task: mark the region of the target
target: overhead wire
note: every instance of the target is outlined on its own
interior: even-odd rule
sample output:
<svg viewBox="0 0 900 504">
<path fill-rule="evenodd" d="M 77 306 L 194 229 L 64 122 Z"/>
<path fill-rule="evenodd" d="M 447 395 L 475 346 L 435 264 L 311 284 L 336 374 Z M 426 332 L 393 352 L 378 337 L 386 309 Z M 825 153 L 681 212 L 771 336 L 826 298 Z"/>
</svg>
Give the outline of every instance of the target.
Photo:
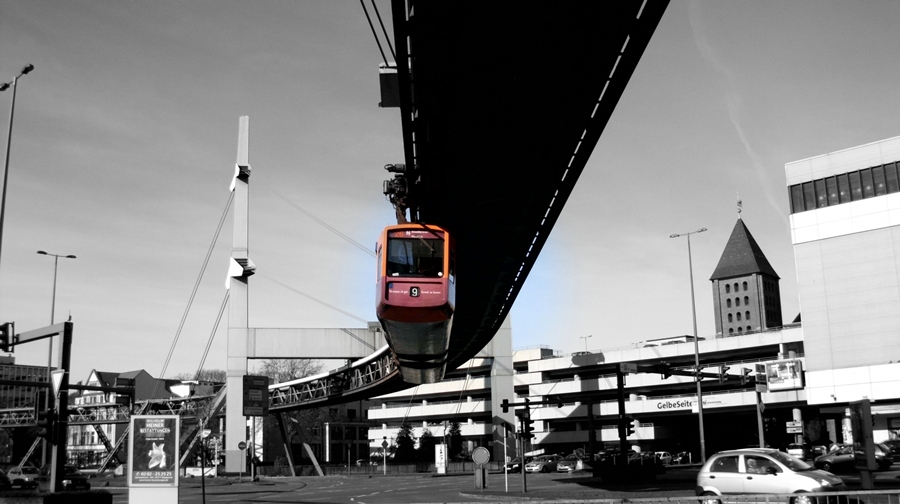
<svg viewBox="0 0 900 504">
<path fill-rule="evenodd" d="M 290 205 L 324 227 L 361 250 L 373 257 L 377 256 L 374 251 L 339 231 L 335 228 L 317 217 L 313 214 L 292 201 L 278 191 L 273 189 L 272 192 L 281 198 Z"/>
<path fill-rule="evenodd" d="M 230 290 L 226 290 L 217 318 L 209 337 L 202 357 L 193 381 L 199 381 L 201 373 L 213 341 L 215 337 L 224 312 L 227 305 L 230 293 Z"/>
<path fill-rule="evenodd" d="M 384 52 L 382 46 L 370 17 L 365 5 L 364 0 L 360 0 L 361 7 L 362 7 L 374 37 L 379 50 L 382 56 L 385 66 L 387 66 L 388 62 Z M 380 21 L 380 15 L 379 18 Z"/>
<path fill-rule="evenodd" d="M 393 47 L 390 40 L 391 40 L 386 30 L 378 9 L 376 4 L 374 0 L 371 0 L 372 5 L 380 24 L 383 33 L 387 43 L 393 59 L 396 60 L 396 55 Z"/>
<path fill-rule="evenodd" d="M 294 288 L 280 281 L 261 273 L 257 273 L 257 276 L 259 276 L 275 283 L 293 292 L 334 310 L 340 313 L 348 316 L 356 320 L 365 323 L 369 322 L 365 319 L 357 316 L 327 303 Z"/>
<path fill-rule="evenodd" d="M 207 253 L 184 312 L 181 321 L 174 337 L 164 364 L 157 380 L 150 398 L 154 398 L 164 377 L 187 318 L 193 302 L 206 269 L 225 220 L 234 198 L 234 191 L 231 191 Z"/>
</svg>

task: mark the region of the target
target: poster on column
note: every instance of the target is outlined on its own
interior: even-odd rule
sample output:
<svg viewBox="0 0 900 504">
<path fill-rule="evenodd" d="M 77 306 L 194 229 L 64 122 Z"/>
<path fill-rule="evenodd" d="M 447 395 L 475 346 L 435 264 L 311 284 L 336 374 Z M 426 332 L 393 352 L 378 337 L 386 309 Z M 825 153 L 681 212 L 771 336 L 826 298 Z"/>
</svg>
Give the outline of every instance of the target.
<svg viewBox="0 0 900 504">
<path fill-rule="evenodd" d="M 155 416 L 132 416 L 129 437 L 128 486 L 171 487 L 177 487 L 180 461 L 179 446 L 180 433 L 178 416 L 153 415 Z"/>
</svg>

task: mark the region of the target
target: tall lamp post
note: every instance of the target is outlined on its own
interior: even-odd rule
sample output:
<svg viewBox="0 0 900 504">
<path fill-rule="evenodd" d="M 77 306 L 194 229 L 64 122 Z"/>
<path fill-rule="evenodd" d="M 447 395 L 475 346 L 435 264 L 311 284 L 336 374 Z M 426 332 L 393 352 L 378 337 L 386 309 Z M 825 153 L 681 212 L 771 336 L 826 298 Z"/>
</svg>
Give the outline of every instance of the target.
<svg viewBox="0 0 900 504">
<path fill-rule="evenodd" d="M 593 336 L 591 335 L 586 335 L 588 336 L 583 336 L 579 337 L 579 338 L 584 340 L 585 346 L 585 352 L 589 351 L 588 350 L 587 343 L 587 339 Z"/>
<path fill-rule="evenodd" d="M 692 312 L 693 320 L 694 351 L 695 361 L 695 378 L 697 395 L 700 443 L 700 452 L 701 464 L 706 462 L 706 453 L 703 417 L 703 406 L 700 374 L 699 351 L 697 328 L 697 323 L 695 301 L 690 242 L 690 235 L 705 232 L 708 228 L 703 228 L 688 233 L 674 234 L 670 235 L 670 238 L 686 237 L 688 249 Z"/>
<path fill-rule="evenodd" d="M 0 196 L 0 252 L 2 252 L 2 246 L 3 228 L 5 217 L 5 209 L 8 181 L 8 173 L 10 157 L 11 138 L 12 136 L 14 112 L 16 93 L 18 87 L 17 82 L 20 77 L 30 72 L 34 69 L 34 65 L 28 64 L 21 71 L 13 80 L 7 83 L 0 84 L 0 91 L 4 91 L 12 85 L 13 91 L 10 112 L 8 133 L 3 180 L 2 198 Z"/>
<path fill-rule="evenodd" d="M 54 265 L 53 292 L 51 306 L 51 325 L 55 324 L 55 304 L 58 266 L 58 259 L 61 257 L 69 259 L 76 259 L 76 255 L 67 255 L 53 254 L 40 250 L 37 254 L 50 256 L 54 257 Z M 48 354 L 47 377 L 49 383 L 51 379 L 52 369 L 53 337 L 48 338 Z M 50 394 L 45 395 L 45 409 L 51 409 Z M 44 442 L 44 450 L 42 450 L 42 466 L 46 461 L 46 439 Z"/>
</svg>

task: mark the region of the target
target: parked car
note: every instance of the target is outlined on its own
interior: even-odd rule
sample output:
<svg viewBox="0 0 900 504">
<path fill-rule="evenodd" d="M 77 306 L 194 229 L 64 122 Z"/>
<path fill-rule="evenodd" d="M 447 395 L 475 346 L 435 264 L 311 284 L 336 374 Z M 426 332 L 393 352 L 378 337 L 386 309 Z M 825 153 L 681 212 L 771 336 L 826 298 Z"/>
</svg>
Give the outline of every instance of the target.
<svg viewBox="0 0 900 504">
<path fill-rule="evenodd" d="M 62 489 L 57 489 L 57 491 L 64 490 L 88 490 L 92 487 L 86 476 L 79 471 L 74 465 L 64 465 L 64 474 L 62 478 Z M 38 479 L 39 485 L 44 490 L 49 489 L 50 471 L 50 466 L 46 465 L 41 467 Z"/>
<path fill-rule="evenodd" d="M 853 445 L 846 444 L 840 445 L 837 450 L 822 456 L 816 458 L 814 462 L 815 467 L 828 471 L 839 472 L 855 471 L 855 458 Z M 890 448 L 883 444 L 875 444 L 875 459 L 879 470 L 887 470 L 892 465 L 893 461 Z"/>
<path fill-rule="evenodd" d="M 807 457 L 807 451 L 804 445 L 800 443 L 792 443 L 787 446 L 786 451 L 788 454 L 793 456 L 801 460 L 805 460 Z"/>
<path fill-rule="evenodd" d="M 710 457 L 698 472 L 696 494 L 700 496 L 720 496 L 732 494 L 798 494 L 789 500 L 790 504 L 811 504 L 815 499 L 804 494 L 808 492 L 826 492 L 846 490 L 846 486 L 840 478 L 826 471 L 817 469 L 803 461 L 778 450 L 765 448 L 756 448 L 725 451 L 717 453 Z"/>
<path fill-rule="evenodd" d="M 690 452 L 682 451 L 674 455 L 671 464 L 689 464 L 692 462 L 692 458 Z"/>
<path fill-rule="evenodd" d="M 533 460 L 525 465 L 525 472 L 547 472 L 556 471 L 558 463 L 562 458 L 557 455 L 544 455 L 533 458 Z"/>
<path fill-rule="evenodd" d="M 521 457 L 515 457 L 506 464 L 507 472 L 521 472 L 523 466 Z M 525 464 L 530 463 L 534 458 L 530 456 L 525 456 Z"/>
<path fill-rule="evenodd" d="M 4 473 L 2 469 L 0 469 L 0 490 L 11 490 L 12 486 L 11 482 L 8 476 Z"/>
<path fill-rule="evenodd" d="M 672 455 L 668 452 L 664 451 L 656 451 L 655 454 L 658 463 L 665 465 L 669 465 L 673 459 Z"/>
<path fill-rule="evenodd" d="M 25 466 L 23 467 L 13 467 L 8 470 L 7 474 L 12 486 L 19 486 L 22 488 L 37 488 L 38 486 L 39 469 L 31 466 Z"/>
<path fill-rule="evenodd" d="M 894 462 L 900 462 L 900 439 L 894 439 L 892 440 L 884 441 L 882 444 L 888 447 L 891 451 L 892 458 Z"/>
<path fill-rule="evenodd" d="M 557 466 L 556 468 L 557 472 L 571 472 L 579 468 L 580 459 L 574 455 L 569 455 L 558 462 Z"/>
</svg>

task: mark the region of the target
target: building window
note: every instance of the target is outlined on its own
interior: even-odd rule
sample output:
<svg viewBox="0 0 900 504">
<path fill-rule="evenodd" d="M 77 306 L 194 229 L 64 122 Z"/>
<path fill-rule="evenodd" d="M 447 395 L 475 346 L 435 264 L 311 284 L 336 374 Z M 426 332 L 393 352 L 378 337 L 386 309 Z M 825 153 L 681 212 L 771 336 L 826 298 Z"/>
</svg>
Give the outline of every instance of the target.
<svg viewBox="0 0 900 504">
<path fill-rule="evenodd" d="M 828 206 L 833 206 L 839 204 L 837 177 L 829 177 L 825 180 L 826 190 L 828 198 L 827 200 Z"/>
<path fill-rule="evenodd" d="M 739 327 L 738 326 L 737 331 L 739 334 L 743 332 L 741 327 Z"/>
<path fill-rule="evenodd" d="M 751 332 L 751 326 L 747 326 L 746 329 L 747 332 Z"/>
<path fill-rule="evenodd" d="M 728 333 L 729 331 L 729 335 L 732 335 L 734 333 L 734 329 L 733 328 L 729 328 Z"/>
<path fill-rule="evenodd" d="M 847 203 L 851 201 L 850 193 L 850 189 L 849 178 L 848 174 L 837 175 L 837 179 L 839 191 L 839 203 Z"/>
<path fill-rule="evenodd" d="M 737 321 L 741 321 L 741 313 L 739 312 L 737 312 L 736 317 Z"/>
<path fill-rule="evenodd" d="M 725 287 L 725 293 L 730 293 L 730 284 L 726 284 Z"/>
<path fill-rule="evenodd" d="M 726 299 L 726 306 L 727 308 L 731 308 L 732 304 L 730 297 L 729 299 Z"/>
<path fill-rule="evenodd" d="M 738 290 L 738 283 L 734 283 L 734 289 L 736 293 Z"/>
<path fill-rule="evenodd" d="M 816 208 L 822 208 L 828 206 L 827 195 L 825 183 L 826 182 L 822 179 L 814 181 L 816 196 Z"/>
<path fill-rule="evenodd" d="M 863 192 L 859 172 L 853 172 L 848 174 L 850 179 L 851 195 L 851 201 L 857 201 L 863 199 Z"/>
<path fill-rule="evenodd" d="M 874 183 L 875 196 L 880 196 L 886 194 L 885 171 L 882 166 L 872 168 L 873 181 Z"/>
<path fill-rule="evenodd" d="M 740 299 L 741 298 L 737 297 L 735 299 L 735 306 L 740 306 Z"/>
<path fill-rule="evenodd" d="M 748 284 L 745 280 L 742 285 L 744 291 L 747 291 L 748 289 Z"/>
<path fill-rule="evenodd" d="M 789 195 L 792 213 L 796 213 L 839 204 L 900 192 L 900 175 L 897 161 L 839 175 L 833 176 L 793 185 L 789 187 Z"/>
<path fill-rule="evenodd" d="M 744 298 L 744 304 L 747 306 L 749 306 L 749 298 L 750 297 L 746 296 Z"/>
<path fill-rule="evenodd" d="M 727 319 L 730 324 L 733 320 L 733 316 L 730 312 L 727 316 Z"/>
<path fill-rule="evenodd" d="M 745 320 L 747 320 L 749 321 L 751 317 L 750 318 L 750 313 L 751 312 L 747 311 L 745 313 Z"/>
</svg>

